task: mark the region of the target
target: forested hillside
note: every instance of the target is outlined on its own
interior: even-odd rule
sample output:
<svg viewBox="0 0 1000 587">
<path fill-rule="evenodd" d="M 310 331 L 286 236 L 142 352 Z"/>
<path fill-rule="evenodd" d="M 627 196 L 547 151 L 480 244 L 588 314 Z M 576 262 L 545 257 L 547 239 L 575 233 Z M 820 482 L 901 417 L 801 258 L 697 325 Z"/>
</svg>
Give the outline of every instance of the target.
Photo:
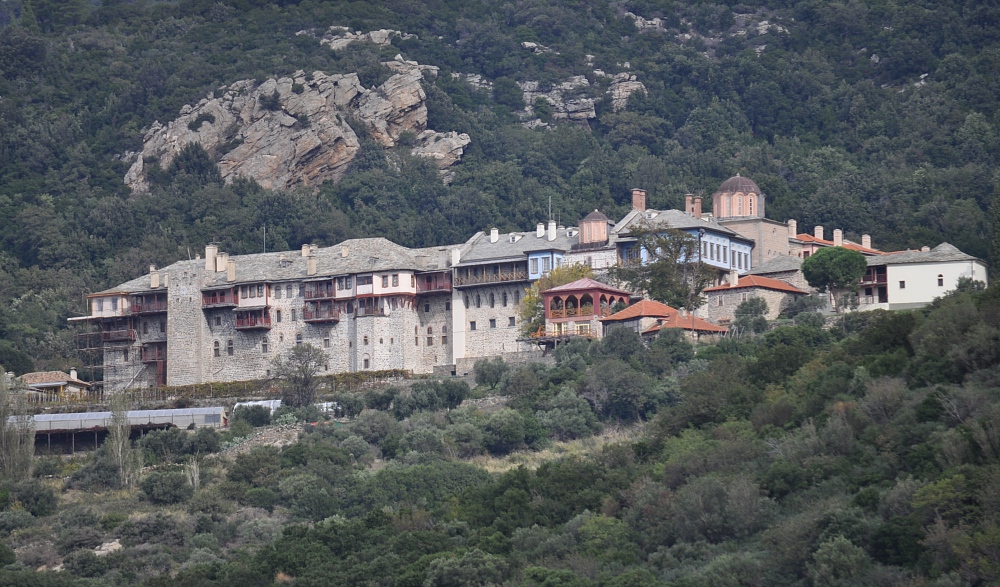
<svg viewBox="0 0 1000 587">
<path fill-rule="evenodd" d="M 680 330 L 666 330 L 647 348 L 635 333 L 619 328 L 597 343 L 580 338 L 556 351 L 556 364 L 508 365 L 499 360 L 478 363 L 475 390 L 456 379 L 332 395 L 344 418 L 330 421 L 314 407 L 269 412 L 260 406 L 238 410 L 228 431 L 174 429 L 146 434 L 137 444 L 144 469 L 138 483 L 123 487 L 119 454 L 109 440 L 95 454 L 37 458 L 34 478 L 0 478 L 0 586 L 306 586 L 489 587 L 988 587 L 1000 581 L 1000 288 L 954 292 L 922 311 L 853 313 L 826 330 L 819 314 L 803 313 L 758 337 L 695 347 Z M 282 448 L 247 445 L 246 437 L 269 421 L 301 431 L 297 441 Z"/>
<path fill-rule="evenodd" d="M 440 2 L 108 2 L 97 5 L 79 0 L 0 1 L 0 361 L 20 371 L 47 364 L 64 367 L 73 353 L 64 318 L 82 311 L 82 294 L 138 275 L 148 266 L 186 258 L 212 240 L 234 254 L 259 250 L 265 224 L 271 250 L 311 242 L 329 244 L 350 236 L 386 235 L 410 246 L 464 241 L 475 230 L 529 228 L 545 217 L 548 201 L 565 224 L 598 207 L 613 218 L 625 211 L 628 188 L 644 186 L 654 207 L 677 206 L 686 191 L 709 195 L 721 180 L 738 172 L 752 177 L 769 196 L 768 216 L 846 229 L 848 237 L 868 232 L 884 250 L 947 242 L 979 257 L 989 257 L 988 209 L 996 191 L 1000 9 L 983 2 L 774 2 L 762 5 L 650 0 L 498 3 Z M 442 68 L 426 85 L 430 127 L 466 132 L 472 140 L 452 182 L 446 186 L 432 165 L 398 151 L 389 156 L 362 135 L 363 150 L 341 183 L 289 193 L 268 192 L 246 181 L 224 186 L 211 162 L 197 156 L 180 160 L 160 174 L 149 193 L 134 197 L 121 182 L 132 154 L 140 149 L 145 128 L 174 119 L 180 108 L 235 80 L 290 75 L 293 71 L 358 72 L 367 88 L 388 76 L 379 62 L 397 55 Z M 552 130 L 523 128 L 513 111 L 521 106 L 514 80 L 537 80 L 545 87 L 577 74 L 599 84 L 595 71 L 635 74 L 648 91 L 632 97 L 626 110 L 614 113 L 596 85 L 580 90 L 601 99 L 589 127 L 561 123 Z M 419 36 L 385 48 L 357 43 L 335 53 L 301 30 L 324 32 L 333 23 L 364 31 L 388 27 Z M 495 84 L 491 95 L 450 74 L 478 74 Z M 541 44 L 545 51 L 525 50 L 525 41 Z"/>
</svg>

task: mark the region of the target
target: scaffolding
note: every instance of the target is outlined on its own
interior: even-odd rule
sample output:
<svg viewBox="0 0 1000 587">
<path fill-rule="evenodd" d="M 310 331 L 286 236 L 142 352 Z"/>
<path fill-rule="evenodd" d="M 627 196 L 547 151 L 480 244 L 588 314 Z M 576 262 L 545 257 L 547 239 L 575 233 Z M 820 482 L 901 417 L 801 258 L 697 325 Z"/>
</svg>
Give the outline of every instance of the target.
<svg viewBox="0 0 1000 587">
<path fill-rule="evenodd" d="M 91 320 L 80 323 L 76 335 L 77 349 L 82 365 L 80 370 L 82 377 L 94 383 L 90 393 L 101 397 L 106 392 L 116 393 L 127 390 L 146 370 L 148 363 L 144 361 L 144 346 L 136 344 L 139 340 L 134 317 L 119 317 L 114 319 Z M 160 380 L 162 367 L 157 369 L 157 384 Z M 165 350 L 161 362 L 165 364 Z M 113 356 L 115 360 L 108 360 Z"/>
</svg>

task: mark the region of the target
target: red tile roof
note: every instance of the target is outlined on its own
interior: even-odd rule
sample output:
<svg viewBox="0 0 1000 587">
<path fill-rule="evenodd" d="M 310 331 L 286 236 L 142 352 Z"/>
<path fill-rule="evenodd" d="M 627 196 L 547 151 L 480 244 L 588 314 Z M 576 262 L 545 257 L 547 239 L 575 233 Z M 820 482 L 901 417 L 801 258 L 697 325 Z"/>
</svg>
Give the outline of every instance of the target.
<svg viewBox="0 0 1000 587">
<path fill-rule="evenodd" d="M 644 317 L 667 317 L 678 313 L 678 310 L 660 302 L 652 300 L 644 299 L 616 313 L 601 319 L 603 321 L 618 321 L 629 320 Z"/>
<path fill-rule="evenodd" d="M 60 371 L 47 371 L 43 372 L 38 372 L 26 373 L 19 378 L 27 385 L 35 385 L 67 382 L 87 386 L 91 385 L 81 380 L 71 377 L 70 374 Z"/>
<path fill-rule="evenodd" d="M 551 288 L 542 292 L 544 294 L 598 289 L 619 294 L 631 296 L 631 292 L 619 289 L 600 282 L 590 278 L 583 278 L 567 284 Z"/>
<path fill-rule="evenodd" d="M 655 333 L 663 329 L 672 328 L 679 328 L 690 331 L 702 332 L 723 333 L 727 332 L 727 329 L 692 315 L 682 316 L 678 313 L 663 319 L 660 323 L 644 331 L 643 334 Z"/>
<path fill-rule="evenodd" d="M 755 275 L 743 275 L 738 280 L 737 285 L 733 286 L 727 284 L 704 289 L 704 293 L 751 287 L 756 287 L 794 293 L 806 294 L 807 292 L 801 290 L 783 281 L 776 279 Z"/>
<path fill-rule="evenodd" d="M 874 255 L 886 254 L 876 249 L 867 248 L 849 241 L 844 241 L 842 246 L 845 248 L 867 254 Z M 805 242 L 817 243 L 826 246 L 836 246 L 833 241 L 823 239 L 819 239 L 812 235 L 804 233 L 796 236 L 797 239 Z"/>
</svg>

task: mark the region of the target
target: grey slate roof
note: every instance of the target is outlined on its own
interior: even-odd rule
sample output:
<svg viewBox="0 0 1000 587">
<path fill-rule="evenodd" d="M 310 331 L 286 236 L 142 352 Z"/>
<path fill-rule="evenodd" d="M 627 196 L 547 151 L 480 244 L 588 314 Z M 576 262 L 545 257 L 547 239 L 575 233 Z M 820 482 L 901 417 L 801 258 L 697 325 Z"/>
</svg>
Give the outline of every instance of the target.
<svg viewBox="0 0 1000 587">
<path fill-rule="evenodd" d="M 898 253 L 891 253 L 883 255 L 869 256 L 865 258 L 868 266 L 894 265 L 899 264 L 968 261 L 979 261 L 976 257 L 964 253 L 952 245 L 946 242 L 940 244 L 927 252 L 917 251 L 909 251 Z"/>
<path fill-rule="evenodd" d="M 767 260 L 759 266 L 754 268 L 747 272 L 747 274 L 754 275 L 766 275 L 774 273 L 780 273 L 800 270 L 803 260 L 798 257 L 787 255 L 780 255 Z"/>
<path fill-rule="evenodd" d="M 577 241 L 577 236 L 570 237 L 567 233 L 573 228 L 558 228 L 556 234 L 556 239 L 548 241 L 547 235 L 538 238 L 535 232 L 517 232 L 499 235 L 499 240 L 495 243 L 490 242 L 490 235 L 480 232 L 473 236 L 467 244 L 469 249 L 462 255 L 461 262 L 455 266 L 471 265 L 493 260 L 503 260 L 526 259 L 528 253 L 534 252 L 555 250 L 560 251 L 570 251 L 572 247 Z M 513 235 L 515 242 L 510 242 Z"/>
<path fill-rule="evenodd" d="M 673 209 L 664 211 L 648 210 L 641 212 L 634 210 L 628 214 L 614 227 L 614 231 L 619 234 L 627 234 L 630 228 L 645 223 L 657 227 L 662 226 L 679 230 L 696 229 L 702 228 L 727 235 L 742 240 L 749 240 L 717 222 L 713 219 L 699 219 L 682 211 Z"/>
</svg>

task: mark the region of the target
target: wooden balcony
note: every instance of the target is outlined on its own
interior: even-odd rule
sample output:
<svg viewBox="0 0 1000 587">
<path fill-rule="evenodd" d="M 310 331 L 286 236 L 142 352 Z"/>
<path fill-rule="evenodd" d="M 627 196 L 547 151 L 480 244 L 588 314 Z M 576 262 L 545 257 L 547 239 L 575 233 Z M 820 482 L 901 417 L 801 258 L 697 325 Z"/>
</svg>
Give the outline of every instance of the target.
<svg viewBox="0 0 1000 587">
<path fill-rule="evenodd" d="M 340 313 L 338 310 L 326 309 L 321 309 L 315 310 L 303 309 L 303 318 L 306 323 L 315 323 L 338 322 L 340 321 Z"/>
<path fill-rule="evenodd" d="M 160 345 L 155 346 L 145 346 L 142 348 L 141 357 L 142 362 L 149 363 L 165 361 L 167 357 L 166 348 Z"/>
<path fill-rule="evenodd" d="M 253 315 L 255 316 L 240 317 L 238 316 L 235 321 L 235 328 L 238 330 L 271 330 L 271 319 L 269 315 Z"/>
<path fill-rule="evenodd" d="M 388 315 L 384 308 L 368 308 L 361 306 L 357 307 L 355 313 L 356 317 L 375 316 L 377 317 L 381 316 L 383 317 Z"/>
<path fill-rule="evenodd" d="M 304 296 L 306 300 L 313 300 L 332 299 L 336 296 L 334 288 L 325 289 L 327 288 L 318 288 L 314 290 L 307 289 Z"/>
<path fill-rule="evenodd" d="M 159 301 L 147 302 L 133 302 L 130 306 L 130 313 L 133 315 L 163 313 L 167 312 L 167 300 L 157 300 Z"/>
<path fill-rule="evenodd" d="M 456 277 L 454 283 L 456 287 L 479 285 L 510 282 L 527 281 L 529 276 L 527 271 L 511 271 L 513 272 L 488 273 L 478 276 L 460 277 Z"/>
<path fill-rule="evenodd" d="M 867 274 L 861 278 L 860 283 L 861 285 L 886 284 L 887 282 L 887 274 Z"/>
<path fill-rule="evenodd" d="M 233 307 L 238 306 L 239 298 L 235 291 L 222 291 L 220 292 L 203 292 L 203 309 Z"/>
<path fill-rule="evenodd" d="M 549 311 L 549 318 L 555 319 L 560 318 L 582 317 L 591 318 L 594 316 L 594 306 L 584 306 L 580 308 L 571 308 Z M 604 310 L 601 315 L 604 316 L 610 315 L 610 310 Z"/>
<path fill-rule="evenodd" d="M 117 330 L 105 331 L 101 333 L 102 337 L 102 341 L 110 342 L 129 341 L 136 341 L 136 333 L 134 329 L 123 329 L 121 330 Z"/>
<path fill-rule="evenodd" d="M 418 294 L 425 293 L 450 292 L 452 289 L 452 285 L 450 281 L 441 279 L 442 280 L 434 280 L 429 283 L 418 278 L 416 284 L 416 290 Z"/>
</svg>

